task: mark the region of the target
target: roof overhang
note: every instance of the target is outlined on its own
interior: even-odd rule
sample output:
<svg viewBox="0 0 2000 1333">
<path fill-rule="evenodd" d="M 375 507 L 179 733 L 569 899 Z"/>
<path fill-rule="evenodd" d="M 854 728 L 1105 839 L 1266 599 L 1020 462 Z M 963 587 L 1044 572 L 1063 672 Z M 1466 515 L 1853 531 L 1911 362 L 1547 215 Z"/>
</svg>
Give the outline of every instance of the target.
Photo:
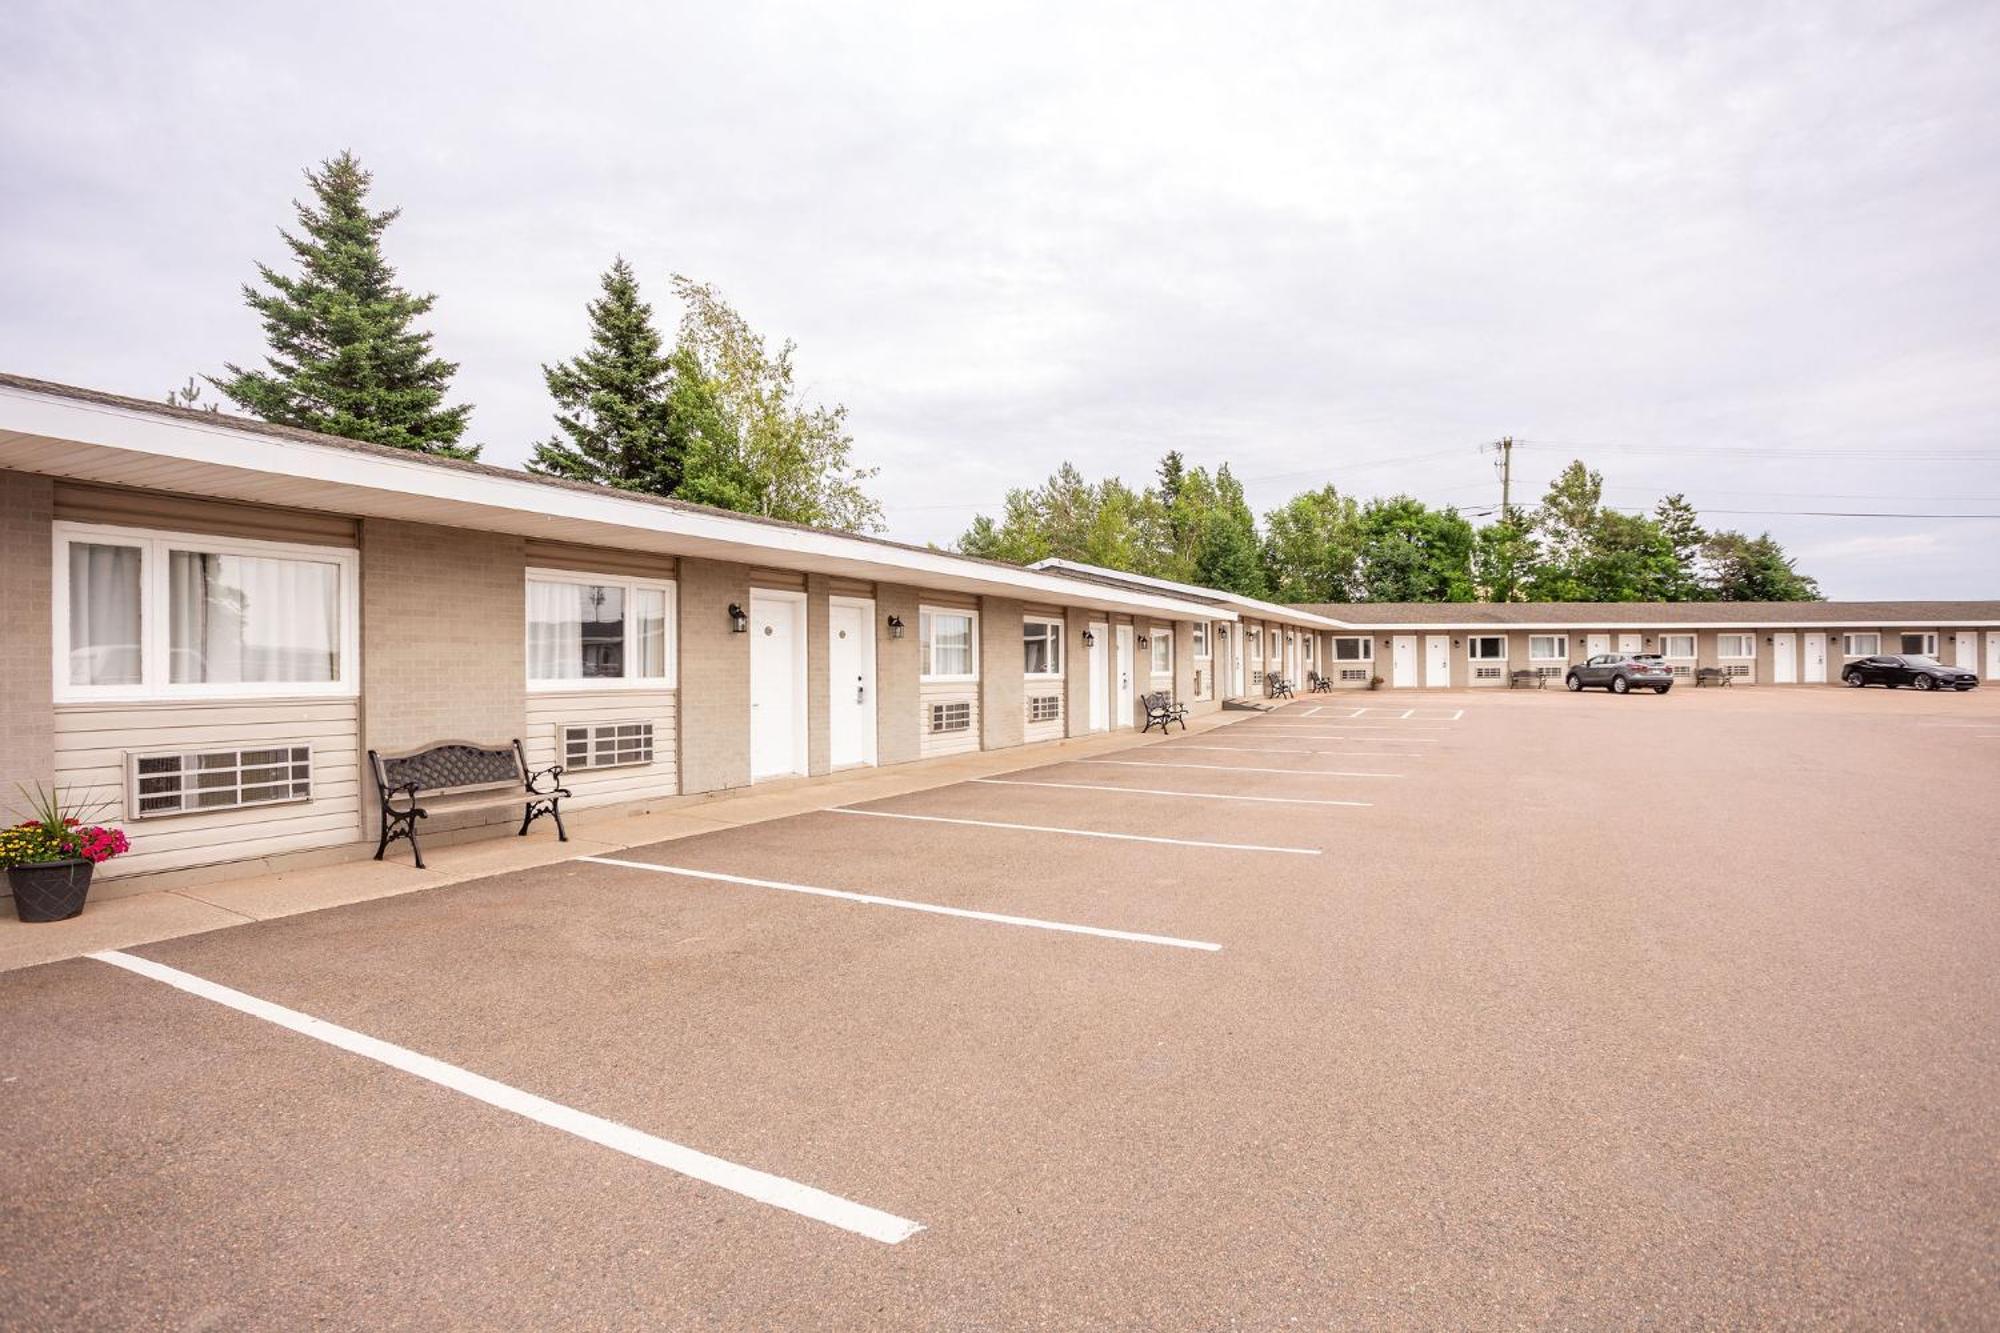
<svg viewBox="0 0 2000 1333">
<path fill-rule="evenodd" d="M 1187 621 L 1236 618 L 1215 606 L 1162 592 L 1119 589 L 1031 569 L 1014 568 L 830 531 L 759 522 L 716 510 L 662 505 L 606 489 L 553 485 L 499 468 L 451 468 L 423 459 L 232 427 L 227 417 L 150 411 L 0 384 L 0 468 L 100 483 L 333 513 L 485 530 L 560 541 L 739 563 L 1110 612 L 1144 612 Z"/>
<path fill-rule="evenodd" d="M 1943 628 L 1981 628 L 2000 625 L 2000 621 L 1952 619 L 1941 620 L 1881 619 L 1855 621 L 1802 618 L 1766 622 L 1722 621 L 1691 622 L 1652 620 L 1616 622 L 1582 619 L 1540 623 L 1453 622 L 1352 623 L 1345 628 L 1371 634 L 1438 632 L 1503 634 L 1509 632 L 1568 633 L 1607 631 L 1662 633 L 1721 631 L 1725 632 L 1819 630 L 1929 630 Z"/>
<path fill-rule="evenodd" d="M 1263 601 L 1220 590 L 1210 589 L 1057 558 L 1049 558 L 1035 563 L 1029 568 L 1073 573 L 1093 580 L 1108 580 L 1165 595 L 1199 597 L 1242 618 L 1268 620 L 1300 627 L 1319 629 L 1344 629 L 1349 627 L 1342 622 L 1292 607 Z M 1232 618 L 1218 611 L 1214 618 Z"/>
</svg>

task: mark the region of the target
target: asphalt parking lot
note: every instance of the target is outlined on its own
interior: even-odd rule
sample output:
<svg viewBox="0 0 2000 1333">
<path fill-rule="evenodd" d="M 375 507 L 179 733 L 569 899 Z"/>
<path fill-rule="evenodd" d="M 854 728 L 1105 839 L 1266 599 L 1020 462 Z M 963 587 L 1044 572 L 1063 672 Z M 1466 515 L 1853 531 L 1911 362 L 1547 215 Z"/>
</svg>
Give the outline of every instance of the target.
<svg viewBox="0 0 2000 1333">
<path fill-rule="evenodd" d="M 900 797 L 1 975 L 5 1324 L 32 1328 L 367 1326 L 1053 1327 L 1787 1325 L 1993 1327 L 2000 1311 L 2000 689 L 1966 695 L 1737 689 L 1640 696 L 1486 693 L 1318 698 L 1199 735 Z"/>
</svg>

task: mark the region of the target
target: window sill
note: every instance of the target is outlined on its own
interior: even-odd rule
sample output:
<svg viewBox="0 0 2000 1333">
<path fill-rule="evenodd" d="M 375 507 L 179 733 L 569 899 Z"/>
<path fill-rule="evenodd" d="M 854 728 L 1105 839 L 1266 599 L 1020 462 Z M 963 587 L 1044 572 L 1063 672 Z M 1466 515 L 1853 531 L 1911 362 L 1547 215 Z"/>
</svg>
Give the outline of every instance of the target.
<svg viewBox="0 0 2000 1333">
<path fill-rule="evenodd" d="M 205 705 L 296 703 L 351 701 L 359 698 L 359 690 L 343 688 L 336 690 L 274 690 L 259 692 L 215 692 L 169 694 L 123 692 L 79 695 L 57 693 L 52 700 L 53 706 L 60 708 L 117 707 L 181 707 Z"/>
</svg>

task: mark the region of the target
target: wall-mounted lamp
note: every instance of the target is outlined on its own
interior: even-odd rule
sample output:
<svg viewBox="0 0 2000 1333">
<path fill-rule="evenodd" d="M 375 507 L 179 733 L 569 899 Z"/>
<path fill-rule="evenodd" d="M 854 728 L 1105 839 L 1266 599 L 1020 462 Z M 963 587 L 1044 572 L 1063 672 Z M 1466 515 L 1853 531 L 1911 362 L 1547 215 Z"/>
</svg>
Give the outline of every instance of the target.
<svg viewBox="0 0 2000 1333">
<path fill-rule="evenodd" d="M 1219 639 L 1226 639 L 1228 636 L 1228 629 L 1227 625 L 1218 625 L 1215 632 Z"/>
<path fill-rule="evenodd" d="M 892 614 L 887 618 L 886 625 L 891 639 L 901 639 L 904 633 L 905 625 L 900 616 Z"/>
<path fill-rule="evenodd" d="M 1148 637 L 1142 634 L 1137 636 L 1136 642 L 1138 647 L 1147 647 L 1149 643 Z"/>
<path fill-rule="evenodd" d="M 1095 643 L 1095 635 L 1090 629 L 1086 628 L 1082 631 L 1081 640 L 1085 647 L 1092 647 Z"/>
<path fill-rule="evenodd" d="M 1457 637 L 1452 640 L 1453 647 L 1457 647 L 1461 646 L 1461 642 Z"/>
<path fill-rule="evenodd" d="M 747 616 L 739 604 L 731 603 L 728 608 L 727 613 L 734 633 L 747 633 L 749 624 Z"/>
</svg>

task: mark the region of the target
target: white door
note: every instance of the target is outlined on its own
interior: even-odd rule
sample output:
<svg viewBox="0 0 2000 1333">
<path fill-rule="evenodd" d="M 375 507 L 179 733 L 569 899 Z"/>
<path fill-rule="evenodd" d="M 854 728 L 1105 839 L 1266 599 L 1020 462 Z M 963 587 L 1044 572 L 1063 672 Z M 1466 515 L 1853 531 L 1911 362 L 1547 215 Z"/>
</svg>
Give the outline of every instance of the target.
<svg viewBox="0 0 2000 1333">
<path fill-rule="evenodd" d="M 1792 684 L 1797 682 L 1796 646 L 1796 635 L 1789 633 L 1782 633 L 1772 636 L 1773 658 L 1773 681 L 1777 684 Z"/>
<path fill-rule="evenodd" d="M 1805 634 L 1804 679 L 1806 683 L 1826 684 L 1827 680 L 1827 634 L 1817 632 Z"/>
<path fill-rule="evenodd" d="M 1116 662 L 1113 667 L 1116 685 L 1113 716 L 1117 728 L 1128 729 L 1134 725 L 1134 627 L 1130 625 L 1118 625 L 1116 639 Z"/>
<path fill-rule="evenodd" d="M 1641 651 L 1642 639 L 1640 635 L 1634 634 L 1620 634 L 1618 651 L 1623 654 L 1636 654 Z"/>
<path fill-rule="evenodd" d="M 750 610 L 751 779 L 804 773 L 806 769 L 805 635 L 803 594 L 752 591 Z"/>
<path fill-rule="evenodd" d="M 872 765 L 876 762 L 876 686 L 873 600 L 834 598 L 829 601 L 829 681 L 828 685 L 829 761 L 832 768 Z"/>
<path fill-rule="evenodd" d="M 1605 634 L 1592 634 L 1587 637 L 1587 656 L 1596 656 L 1610 653 L 1610 637 Z"/>
<path fill-rule="evenodd" d="M 2000 633 L 1988 632 L 1986 639 L 1987 651 L 1985 676 L 1989 679 L 2000 680 Z"/>
<path fill-rule="evenodd" d="M 1392 687 L 1397 688 L 1411 688 L 1417 686 L 1417 641 L 1415 636 L 1394 636 L 1391 641 L 1392 655 Z"/>
<path fill-rule="evenodd" d="M 1113 685 L 1109 673 L 1109 626 L 1104 623 L 1092 623 L 1087 627 L 1092 640 L 1088 650 L 1088 663 L 1090 699 L 1089 706 L 1089 732 L 1102 732 L 1108 729 L 1112 709 L 1111 696 Z"/>
<path fill-rule="evenodd" d="M 1974 632 L 1957 632 L 1955 639 L 1955 654 L 1954 665 L 1962 669 L 1974 671 L 1978 671 L 1978 651 L 1977 636 Z"/>
<path fill-rule="evenodd" d="M 1425 687 L 1447 687 L 1450 680 L 1450 636 L 1434 635 L 1426 637 L 1426 666 Z"/>
</svg>

